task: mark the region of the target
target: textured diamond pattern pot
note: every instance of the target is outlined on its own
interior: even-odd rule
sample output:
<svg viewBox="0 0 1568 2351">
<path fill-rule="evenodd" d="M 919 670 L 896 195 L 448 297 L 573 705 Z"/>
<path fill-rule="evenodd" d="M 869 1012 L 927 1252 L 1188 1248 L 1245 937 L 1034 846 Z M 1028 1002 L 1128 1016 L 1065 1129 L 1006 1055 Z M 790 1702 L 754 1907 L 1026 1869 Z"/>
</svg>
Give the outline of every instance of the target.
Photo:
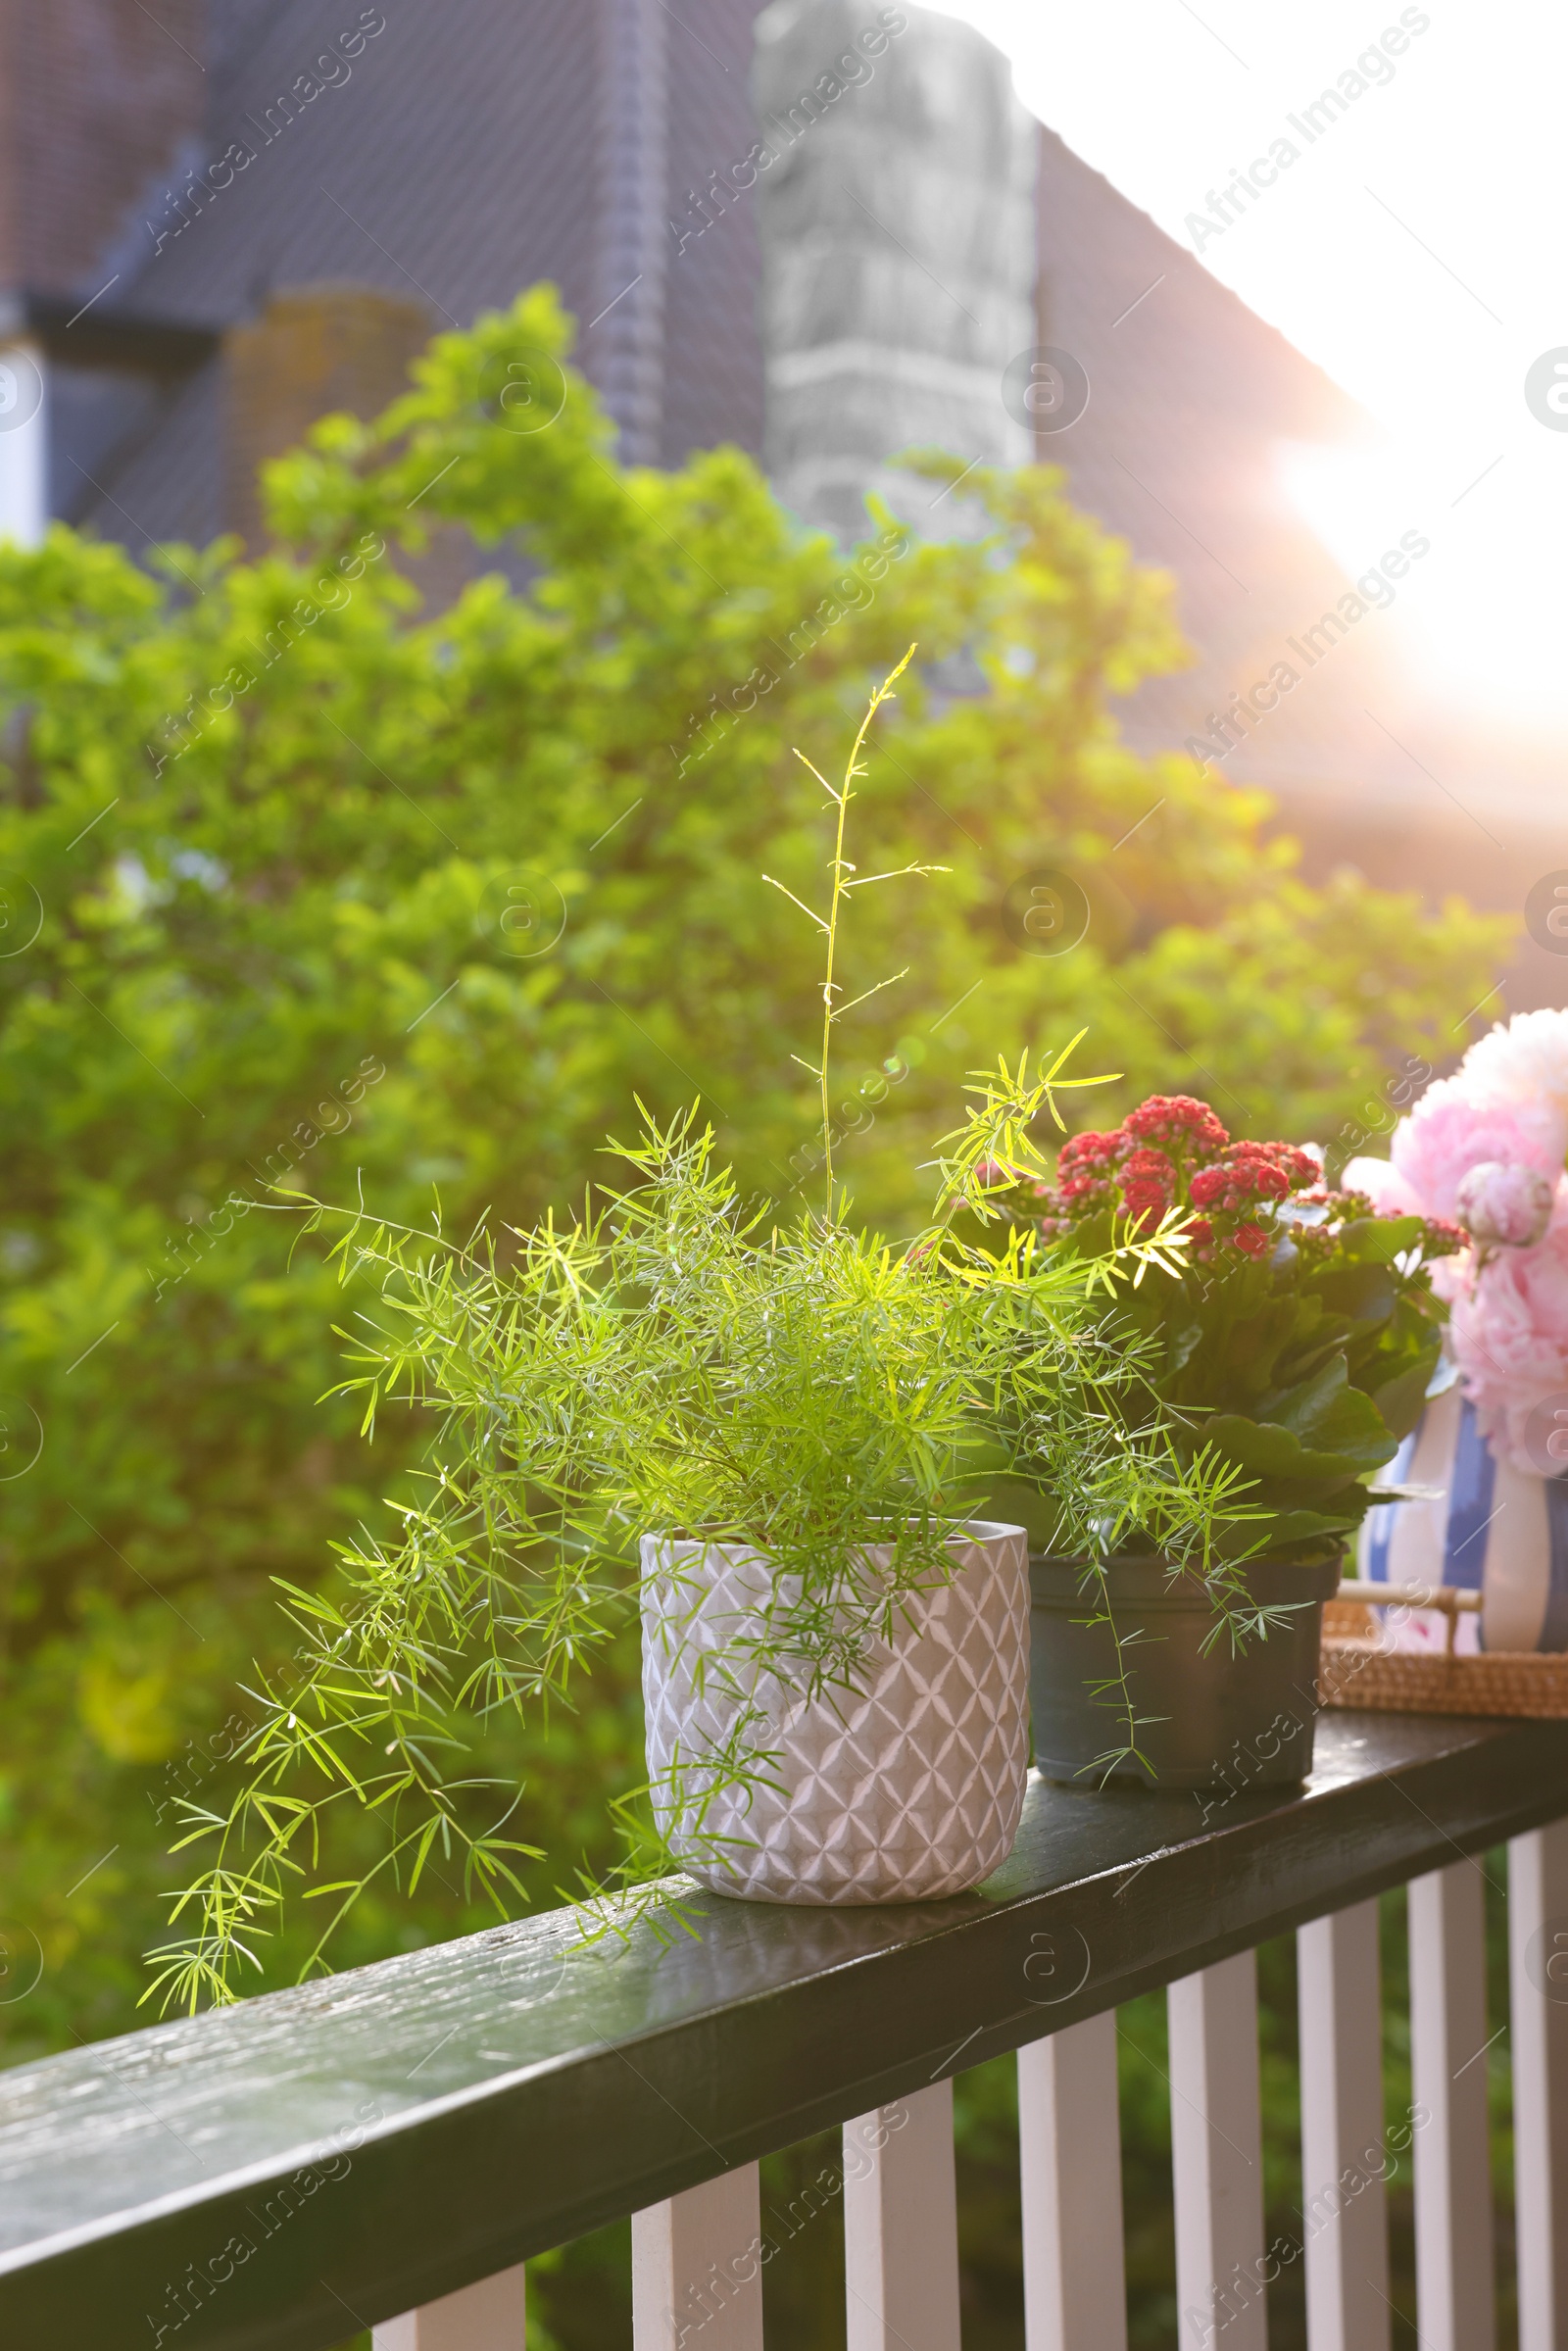
<svg viewBox="0 0 1568 2351">
<path fill-rule="evenodd" d="M 1319 1565 L 1251 1561 L 1242 1573 L 1255 1602 L 1295 1604 L 1290 1623 L 1234 1654 L 1227 1635 L 1202 1651 L 1215 1620 L 1208 1602 L 1185 1579 L 1171 1586 L 1165 1563 L 1157 1558 L 1111 1559 L 1105 1564 L 1110 1615 L 1121 1641 L 1141 1748 L 1152 1769 L 1128 1762 L 1110 1775 L 1169 1789 L 1234 1794 L 1250 1787 L 1297 1784 L 1311 1772 L 1323 1603 L 1335 1594 L 1341 1571 L 1339 1556 Z M 1093 1690 L 1116 1675 L 1116 1649 L 1110 1626 L 1086 1621 L 1102 1611 L 1081 1560 L 1036 1556 L 1031 1559 L 1032 1618 L 1031 1691 L 1035 1759 L 1044 1777 L 1088 1788 L 1100 1784 L 1095 1760 L 1124 1741 L 1123 1715 Z"/>
<path fill-rule="evenodd" d="M 1026 1537 L 1019 1528 L 975 1520 L 952 1538 L 953 1582 L 906 1597 L 907 1621 L 896 1622 L 892 1641 L 868 1641 L 857 1690 L 834 1687 L 808 1702 L 755 1667 L 739 1669 L 754 1700 L 769 1718 L 759 1738 L 780 1756 L 767 1787 L 725 1788 L 712 1797 L 696 1839 L 689 1815 L 664 1821 L 674 1849 L 699 1883 L 714 1891 L 781 1903 L 825 1904 L 909 1901 L 947 1896 L 976 1885 L 1009 1852 L 1021 1813 L 1027 1763 L 1028 1597 Z M 649 1773 L 657 1783 L 678 1752 L 684 1760 L 722 1745 L 745 1701 L 710 1666 L 757 1628 L 769 1584 L 769 1563 L 750 1548 L 649 1536 L 642 1542 L 644 1687 Z M 886 1546 L 867 1546 L 868 1565 L 887 1560 Z"/>
</svg>

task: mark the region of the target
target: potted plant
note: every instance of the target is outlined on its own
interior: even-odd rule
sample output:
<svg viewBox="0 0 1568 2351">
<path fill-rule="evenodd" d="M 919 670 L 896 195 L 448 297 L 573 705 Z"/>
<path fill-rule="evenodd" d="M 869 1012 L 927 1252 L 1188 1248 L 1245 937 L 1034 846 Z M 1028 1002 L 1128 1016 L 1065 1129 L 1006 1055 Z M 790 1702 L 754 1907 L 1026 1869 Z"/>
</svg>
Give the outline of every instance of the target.
<svg viewBox="0 0 1568 2351">
<path fill-rule="evenodd" d="M 208 1865 L 175 1901 L 195 1929 L 155 1955 L 166 1999 L 225 1998 L 292 1884 L 310 1877 L 323 1810 L 360 1804 L 384 1825 L 382 1852 L 358 1878 L 312 1887 L 337 1905 L 306 1968 L 371 1882 L 416 1882 L 436 1847 L 507 1915 L 522 1848 L 508 1831 L 518 1793 L 466 1777 L 463 1758 L 487 1716 L 565 1700 L 629 1605 L 642 1614 L 650 1779 L 640 1795 L 614 1807 L 629 1843 L 620 1881 L 665 1900 L 671 1868 L 716 1890 L 782 1901 L 914 1900 L 972 1886 L 1005 1855 L 1019 1820 L 1027 1759 L 1028 1601 L 1024 1530 L 965 1508 L 981 1463 L 1057 1444 L 1071 1497 L 1111 1359 L 1096 1339 L 1105 1301 L 1147 1267 L 1179 1263 L 1178 1220 L 1119 1234 L 1100 1255 L 1048 1251 L 1027 1232 L 992 1251 L 955 1236 L 957 1209 L 982 1205 L 995 1157 L 1070 1085 L 1061 1065 L 988 1088 L 939 1162 L 941 1210 L 914 1240 L 894 1247 L 851 1227 L 834 1178 L 828 1075 L 833 1027 L 846 1011 L 834 966 L 844 909 L 860 881 L 845 857 L 845 821 L 866 730 L 899 671 L 873 697 L 839 788 L 825 911 L 822 1030 L 823 1200 L 820 1209 L 747 1215 L 692 1111 L 619 1151 L 637 1180 L 570 1222 L 452 1239 L 351 1215 L 335 1247 L 341 1268 L 370 1273 L 383 1302 L 355 1350 L 367 1431 L 391 1400 L 432 1415 L 428 1488 L 394 1546 L 347 1546 L 334 1590 L 288 1596 L 303 1641 L 289 1686 L 264 1682 L 243 1782 L 223 1812 L 186 1806 Z M 1220 1480 L 1184 1460 L 1157 1414 L 1096 1467 L 1096 1495 L 1163 1528 L 1181 1555 L 1213 1545 Z"/>
<path fill-rule="evenodd" d="M 1058 1255 L 1091 1260 L 1179 1216 L 1189 1249 L 1120 1292 L 1100 1336 L 1122 1350 L 1121 1371 L 1101 1386 L 1108 1415 L 1095 1442 L 1106 1458 L 1157 1409 L 1183 1461 L 1225 1476 L 1227 1508 L 1214 1527 L 1212 1555 L 1196 1565 L 1173 1559 L 1150 1520 L 1105 1498 L 1086 1519 L 1062 1482 L 1062 1447 L 1053 1439 L 1032 1465 L 1034 1491 L 1023 1506 L 1038 1546 L 1031 1564 L 1034 1632 L 1033 1711 L 1037 1762 L 1053 1778 L 1112 1775 L 1183 1789 L 1298 1781 L 1310 1769 L 1322 1604 L 1336 1590 L 1343 1552 L 1380 1492 L 1371 1484 L 1418 1418 L 1440 1355 L 1444 1307 L 1434 1296 L 1428 1266 L 1463 1243 L 1455 1227 L 1419 1213 L 1380 1214 L 1364 1195 L 1325 1189 L 1316 1157 L 1285 1143 L 1233 1141 L 1208 1104 L 1188 1097 L 1152 1097 L 1110 1132 L 1082 1132 L 1062 1145 L 1052 1181 L 1018 1139 L 994 1171 L 987 1212 L 1036 1227 Z M 1105 1708 L 1119 1720 L 1119 1745 L 1105 1746 Z"/>
</svg>

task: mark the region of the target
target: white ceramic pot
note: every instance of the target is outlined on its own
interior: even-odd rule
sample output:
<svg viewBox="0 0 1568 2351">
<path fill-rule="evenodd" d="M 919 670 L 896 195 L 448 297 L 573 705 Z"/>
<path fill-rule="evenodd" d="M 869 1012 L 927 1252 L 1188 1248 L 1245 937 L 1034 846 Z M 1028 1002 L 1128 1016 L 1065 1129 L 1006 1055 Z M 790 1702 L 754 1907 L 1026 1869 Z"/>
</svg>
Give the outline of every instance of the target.
<svg viewBox="0 0 1568 2351">
<path fill-rule="evenodd" d="M 754 1548 L 646 1536 L 642 1540 L 644 1688 L 649 1774 L 658 1787 L 675 1759 L 700 1767 L 662 1820 L 675 1852 L 698 1883 L 718 1892 L 783 1903 L 849 1904 L 935 1899 L 973 1886 L 1007 1856 L 1020 1818 L 1027 1767 L 1029 1601 L 1026 1535 L 1021 1528 L 974 1520 L 949 1540 L 955 1570 L 951 1583 L 908 1595 L 890 1641 L 868 1641 L 855 1690 L 835 1686 L 808 1702 L 752 1665 L 741 1642 L 758 1628 L 770 1582 L 770 1564 Z M 748 1698 L 767 1716 L 753 1736 L 778 1757 L 762 1785 L 729 1786 L 710 1795 L 699 1823 L 694 1802 L 702 1757 L 720 1747 L 746 1710 Z M 868 1566 L 887 1561 L 888 1546 L 867 1546 Z"/>
</svg>

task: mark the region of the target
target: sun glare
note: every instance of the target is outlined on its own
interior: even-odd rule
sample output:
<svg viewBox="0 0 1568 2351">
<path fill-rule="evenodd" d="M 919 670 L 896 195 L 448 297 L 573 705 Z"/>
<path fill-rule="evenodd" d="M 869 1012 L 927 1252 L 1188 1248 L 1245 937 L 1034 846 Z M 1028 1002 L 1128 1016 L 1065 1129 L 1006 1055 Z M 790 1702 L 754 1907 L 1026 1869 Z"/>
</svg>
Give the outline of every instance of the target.
<svg viewBox="0 0 1568 2351">
<path fill-rule="evenodd" d="M 1568 733 L 1568 595 L 1560 547 L 1568 531 L 1568 375 L 1555 381 L 1553 361 L 1568 363 L 1568 312 L 1556 114 L 1568 66 L 1568 15 L 1526 1 L 1510 13 L 1511 37 L 1529 35 L 1528 73 L 1487 71 L 1492 24 L 1478 6 L 1389 8 L 1390 43 L 1355 0 L 1327 0 L 1307 18 L 1251 0 L 1219 0 L 1198 12 L 1160 0 L 1129 0 L 1117 10 L 1042 9 L 1038 0 L 946 0 L 945 11 L 973 24 L 1011 57 L 1019 98 L 1080 156 L 1361 404 L 1385 437 L 1383 448 L 1283 449 L 1281 490 L 1353 579 L 1411 527 L 1430 538 L 1431 551 L 1390 613 L 1420 692 L 1474 723 L 1505 717 L 1533 733 Z M 1288 169 L 1262 164 L 1250 201 L 1226 208 L 1224 191 L 1283 140 L 1298 150 Z M 1320 94 L 1337 87 L 1356 94 L 1339 116 Z"/>
<path fill-rule="evenodd" d="M 1565 624 L 1563 556 L 1538 513 L 1521 512 L 1504 483 L 1481 506 L 1436 494 L 1434 469 L 1411 453 L 1287 444 L 1280 449 L 1279 480 L 1290 503 L 1352 579 L 1384 545 L 1396 546 L 1402 532 L 1416 526 L 1432 539 L 1431 556 L 1402 583 L 1393 619 L 1406 661 L 1423 690 L 1450 706 L 1506 716 L 1529 730 L 1568 728 L 1568 665 L 1564 661 Z"/>
</svg>

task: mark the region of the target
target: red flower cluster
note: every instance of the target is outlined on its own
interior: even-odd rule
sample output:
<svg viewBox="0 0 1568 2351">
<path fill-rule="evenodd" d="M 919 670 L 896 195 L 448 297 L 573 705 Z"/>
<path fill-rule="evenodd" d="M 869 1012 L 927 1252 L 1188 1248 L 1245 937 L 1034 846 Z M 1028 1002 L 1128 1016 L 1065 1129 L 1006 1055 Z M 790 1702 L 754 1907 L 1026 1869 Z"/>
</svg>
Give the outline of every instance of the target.
<svg viewBox="0 0 1568 2351">
<path fill-rule="evenodd" d="M 1258 1200 L 1281 1200 L 1299 1186 L 1316 1182 L 1319 1167 L 1309 1155 L 1285 1144 L 1241 1142 L 1228 1145 L 1218 1158 L 1193 1173 L 1189 1193 L 1193 1205 L 1234 1213 Z"/>
<path fill-rule="evenodd" d="M 1102 1173 L 1112 1169 L 1120 1160 L 1126 1148 L 1124 1136 L 1119 1132 L 1102 1133 L 1091 1130 L 1070 1138 L 1061 1146 L 1058 1157 L 1058 1181 L 1070 1175 Z"/>
<path fill-rule="evenodd" d="M 1195 1171 L 1190 1187 L 1193 1205 L 1233 1212 L 1257 1200 L 1281 1200 L 1292 1189 L 1283 1170 L 1269 1163 L 1215 1164 Z"/>
<path fill-rule="evenodd" d="M 1310 1152 L 1281 1142 L 1257 1142 L 1245 1140 L 1230 1143 L 1224 1156 L 1237 1164 L 1265 1164 L 1283 1170 L 1288 1180 L 1288 1190 L 1318 1184 L 1320 1178 L 1320 1165 Z"/>
<path fill-rule="evenodd" d="M 1196 1254 L 1206 1258 L 1222 1244 L 1254 1258 L 1269 1253 L 1278 1232 L 1257 1218 L 1302 1186 L 1320 1182 L 1319 1166 L 1309 1154 L 1282 1142 L 1234 1141 L 1210 1107 L 1196 1098 L 1155 1096 L 1131 1112 L 1117 1131 L 1085 1133 L 1064 1142 L 1058 1156 L 1056 1185 L 1043 1199 L 1042 1234 L 1055 1239 L 1087 1216 L 1112 1210 L 1151 1228 L 1173 1206 L 1204 1210 L 1193 1225 Z"/>
<path fill-rule="evenodd" d="M 1120 1185 L 1123 1209 L 1126 1214 L 1154 1224 L 1173 1203 L 1176 1196 L 1177 1170 L 1171 1159 L 1160 1151 L 1145 1148 L 1130 1151 L 1120 1167 Z"/>
<path fill-rule="evenodd" d="M 1187 1096 L 1165 1097 L 1155 1095 L 1128 1114 L 1121 1132 L 1142 1142 L 1165 1146 L 1182 1155 L 1194 1155 L 1224 1148 L 1229 1142 L 1229 1135 L 1208 1104 Z"/>
<path fill-rule="evenodd" d="M 1069 1216 L 1082 1216 L 1117 1206 L 1113 1178 L 1126 1147 L 1122 1135 L 1087 1131 L 1064 1142 L 1058 1154 L 1057 1183 L 1054 1192 L 1047 1197 L 1046 1206 L 1059 1208 Z M 1051 1222 L 1052 1238 L 1066 1228 L 1057 1217 Z"/>
</svg>

